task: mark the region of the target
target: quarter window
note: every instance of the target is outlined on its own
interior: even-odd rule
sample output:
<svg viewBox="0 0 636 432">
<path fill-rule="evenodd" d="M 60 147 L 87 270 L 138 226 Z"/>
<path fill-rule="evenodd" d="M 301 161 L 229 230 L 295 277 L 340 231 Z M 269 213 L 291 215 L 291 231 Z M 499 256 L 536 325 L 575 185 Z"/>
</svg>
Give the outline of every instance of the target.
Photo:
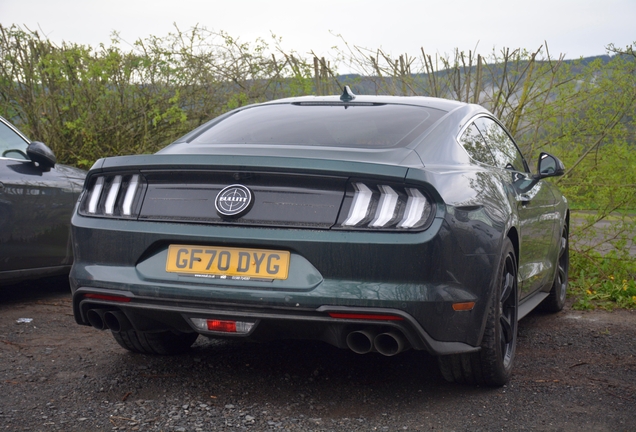
<svg viewBox="0 0 636 432">
<path fill-rule="evenodd" d="M 488 145 L 474 123 L 471 122 L 462 134 L 460 138 L 460 142 L 472 158 L 477 161 L 493 166 L 495 165 L 495 161 Z"/>
<path fill-rule="evenodd" d="M 474 122 L 484 138 L 486 142 L 490 147 L 495 160 L 495 166 L 522 172 L 527 172 L 527 168 L 524 161 L 523 157 L 515 144 L 505 130 L 501 126 L 491 119 L 486 117 L 480 117 Z"/>
</svg>

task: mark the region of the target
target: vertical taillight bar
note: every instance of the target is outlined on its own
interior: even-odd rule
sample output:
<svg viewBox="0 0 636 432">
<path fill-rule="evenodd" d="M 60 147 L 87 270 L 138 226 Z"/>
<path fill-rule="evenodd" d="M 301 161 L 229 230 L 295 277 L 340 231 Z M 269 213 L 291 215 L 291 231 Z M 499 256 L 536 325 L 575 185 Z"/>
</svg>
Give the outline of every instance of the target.
<svg viewBox="0 0 636 432">
<path fill-rule="evenodd" d="M 399 195 L 394 189 L 387 185 L 379 185 L 378 187 L 381 193 L 380 199 L 374 220 L 368 225 L 371 227 L 383 227 L 389 223 L 394 217 L 398 203 Z"/>
<path fill-rule="evenodd" d="M 343 222 L 342 226 L 355 226 L 367 217 L 373 194 L 372 190 L 363 183 L 353 183 L 355 190 L 352 206 L 347 219 Z"/>
<path fill-rule="evenodd" d="M 132 213 L 132 206 L 136 191 L 138 186 L 139 180 L 139 175 L 133 175 L 128 185 L 122 209 L 122 215 L 126 216 L 130 216 Z"/>
<path fill-rule="evenodd" d="M 109 215 L 113 215 L 116 199 L 121 186 L 122 176 L 120 175 L 116 175 L 111 183 L 110 187 L 105 204 L 105 214 Z"/>
<path fill-rule="evenodd" d="M 407 188 L 406 191 L 408 195 L 408 198 L 406 207 L 402 221 L 396 226 L 399 228 L 412 228 L 425 222 L 429 215 L 425 211 L 428 204 L 426 197 L 417 189 L 413 188 Z"/>
<path fill-rule="evenodd" d="M 103 187 L 104 181 L 104 177 L 98 177 L 94 186 L 92 190 L 91 195 L 88 206 L 88 213 L 95 214 L 97 210 L 97 208 Z"/>
</svg>

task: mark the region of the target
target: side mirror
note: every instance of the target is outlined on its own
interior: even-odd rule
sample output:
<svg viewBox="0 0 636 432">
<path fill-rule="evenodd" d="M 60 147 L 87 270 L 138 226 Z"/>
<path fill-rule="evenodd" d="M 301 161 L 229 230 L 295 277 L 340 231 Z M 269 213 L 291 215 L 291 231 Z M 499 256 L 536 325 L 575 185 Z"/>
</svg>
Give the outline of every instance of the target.
<svg viewBox="0 0 636 432">
<path fill-rule="evenodd" d="M 539 157 L 537 173 L 533 178 L 540 179 L 550 177 L 558 176 L 562 176 L 565 172 L 565 168 L 563 163 L 556 157 L 547 153 L 542 152 Z"/>
<path fill-rule="evenodd" d="M 28 145 L 26 153 L 32 161 L 38 164 L 43 170 L 47 171 L 54 167 L 56 163 L 56 158 L 54 154 L 50 148 L 43 143 L 37 141 L 33 141 Z"/>
</svg>

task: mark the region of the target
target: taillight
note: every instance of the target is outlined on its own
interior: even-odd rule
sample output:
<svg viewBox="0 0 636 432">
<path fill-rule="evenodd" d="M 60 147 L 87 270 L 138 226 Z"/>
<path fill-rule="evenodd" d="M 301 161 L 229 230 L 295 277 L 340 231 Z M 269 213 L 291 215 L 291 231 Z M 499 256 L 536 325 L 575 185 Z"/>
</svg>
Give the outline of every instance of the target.
<svg viewBox="0 0 636 432">
<path fill-rule="evenodd" d="M 421 228 L 429 222 L 433 207 L 431 202 L 423 192 L 415 187 L 409 187 L 381 184 L 374 185 L 369 183 L 356 182 L 352 184 L 353 194 L 346 219 L 339 226 L 349 228 L 392 229 L 403 229 L 407 230 Z"/>
<path fill-rule="evenodd" d="M 140 199 L 143 183 L 141 176 L 138 174 L 119 174 L 117 175 L 101 175 L 92 178 L 83 197 L 80 207 L 80 213 L 84 215 L 93 216 L 131 218 L 137 216 L 137 205 Z"/>
</svg>

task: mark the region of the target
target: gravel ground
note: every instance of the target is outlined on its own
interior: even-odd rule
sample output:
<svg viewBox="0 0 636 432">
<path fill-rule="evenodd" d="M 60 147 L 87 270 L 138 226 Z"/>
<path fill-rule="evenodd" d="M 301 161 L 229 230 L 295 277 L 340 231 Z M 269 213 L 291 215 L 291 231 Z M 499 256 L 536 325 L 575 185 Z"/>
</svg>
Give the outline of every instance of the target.
<svg viewBox="0 0 636 432">
<path fill-rule="evenodd" d="M 265 344 L 218 341 L 200 337 L 188 355 L 157 357 L 132 354 L 120 348 L 109 333 L 74 324 L 68 285 L 59 279 L 0 288 L 0 430 L 75 431 L 113 430 L 138 431 L 292 430 L 297 431 L 392 431 L 456 430 L 487 431 L 499 430 L 636 431 L 636 311 L 580 312 L 567 309 L 557 315 L 532 314 L 520 322 L 517 357 L 513 378 L 508 385 L 497 389 L 447 384 L 438 372 L 435 359 L 422 352 L 408 351 L 390 359 L 376 354 L 361 356 L 317 342 L 284 341 Z"/>
</svg>

